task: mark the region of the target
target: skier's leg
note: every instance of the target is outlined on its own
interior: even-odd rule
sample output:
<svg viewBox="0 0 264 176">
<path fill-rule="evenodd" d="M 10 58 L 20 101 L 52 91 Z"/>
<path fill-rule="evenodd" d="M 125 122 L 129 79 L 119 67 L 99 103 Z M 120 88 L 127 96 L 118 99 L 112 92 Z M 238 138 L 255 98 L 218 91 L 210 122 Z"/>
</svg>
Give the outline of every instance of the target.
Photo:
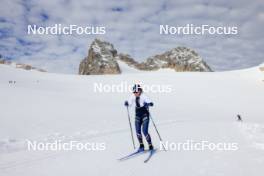
<svg viewBox="0 0 264 176">
<path fill-rule="evenodd" d="M 138 117 L 136 117 L 135 120 L 135 126 L 137 138 L 139 142 L 140 146 L 139 148 L 142 149 L 144 149 L 144 146 L 141 132 L 142 120 L 142 118 Z"/>
<path fill-rule="evenodd" d="M 149 148 L 150 150 L 153 149 L 151 138 L 151 137 L 148 132 L 149 122 L 149 117 L 147 116 L 143 118 L 143 133 L 145 137 L 147 142 L 148 142 Z"/>
</svg>

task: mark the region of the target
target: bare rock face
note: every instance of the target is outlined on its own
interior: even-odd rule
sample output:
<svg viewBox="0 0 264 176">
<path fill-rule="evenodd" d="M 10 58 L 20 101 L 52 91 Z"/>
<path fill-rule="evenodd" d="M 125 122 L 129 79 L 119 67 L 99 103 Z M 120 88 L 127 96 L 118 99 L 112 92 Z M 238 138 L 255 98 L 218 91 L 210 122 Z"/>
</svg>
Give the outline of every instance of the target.
<svg viewBox="0 0 264 176">
<path fill-rule="evenodd" d="M 92 75 L 111 74 L 120 74 L 121 72 L 118 64 L 116 59 L 117 55 L 117 51 L 111 43 L 105 42 L 98 39 L 95 39 L 92 43 L 90 47 L 88 52 L 88 56 L 81 61 L 79 68 L 79 74 L 82 75 Z"/>
<path fill-rule="evenodd" d="M 6 60 L 0 53 L 0 64 L 10 65 L 12 62 L 8 60 Z"/>
<path fill-rule="evenodd" d="M 46 70 L 38 68 L 32 66 L 27 64 L 17 63 L 10 61 L 0 57 L 0 64 L 3 64 L 13 66 L 13 67 L 22 69 L 27 70 L 35 70 L 41 72 L 46 72 Z"/>
<path fill-rule="evenodd" d="M 149 58 L 144 62 L 139 64 L 138 68 L 142 70 L 157 70 L 163 68 L 170 68 L 176 70 L 174 71 L 182 72 L 186 71 L 203 72 L 211 72 L 212 70 L 202 59 L 195 51 L 185 47 L 178 47 L 173 49 L 162 54 L 153 56 Z"/>
<path fill-rule="evenodd" d="M 135 68 L 140 69 L 138 67 L 139 63 L 133 59 L 130 55 L 126 54 L 124 54 L 120 53 L 119 55 L 118 53 L 118 59 L 124 62 L 128 65 Z"/>
<path fill-rule="evenodd" d="M 105 42 L 98 39 L 95 39 L 92 43 L 88 51 L 88 55 L 85 59 L 81 61 L 79 68 L 79 74 L 84 75 L 114 74 L 120 74 L 121 72 L 120 68 L 118 64 L 117 60 L 120 60 L 126 63 L 126 64 L 139 70 L 143 70 L 147 71 L 156 70 L 164 68 L 168 68 L 173 69 L 178 72 L 190 71 L 199 72 L 211 72 L 212 70 L 202 59 L 194 50 L 184 47 L 178 47 L 159 55 L 157 55 L 150 57 L 144 62 L 140 63 L 136 61 L 130 56 L 126 54 L 118 54 L 116 50 L 111 43 Z"/>
</svg>

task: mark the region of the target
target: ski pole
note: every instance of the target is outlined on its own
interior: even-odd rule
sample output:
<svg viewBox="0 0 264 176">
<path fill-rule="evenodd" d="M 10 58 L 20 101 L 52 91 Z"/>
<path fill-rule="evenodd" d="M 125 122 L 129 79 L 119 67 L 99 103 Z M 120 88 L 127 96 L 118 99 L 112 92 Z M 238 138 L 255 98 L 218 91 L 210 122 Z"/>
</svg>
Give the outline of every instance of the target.
<svg viewBox="0 0 264 176">
<path fill-rule="evenodd" d="M 134 140 L 132 127 L 130 119 L 129 110 L 127 105 L 127 112 L 129 124 L 130 128 L 131 136 L 133 144 L 134 150 L 135 148 L 135 144 Z"/>
<path fill-rule="evenodd" d="M 149 111 L 149 116 L 156 131 L 158 135 L 159 139 L 162 144 L 163 147 L 165 151 L 167 151 L 163 143 L 163 141 L 159 132 L 153 119 Z"/>
</svg>

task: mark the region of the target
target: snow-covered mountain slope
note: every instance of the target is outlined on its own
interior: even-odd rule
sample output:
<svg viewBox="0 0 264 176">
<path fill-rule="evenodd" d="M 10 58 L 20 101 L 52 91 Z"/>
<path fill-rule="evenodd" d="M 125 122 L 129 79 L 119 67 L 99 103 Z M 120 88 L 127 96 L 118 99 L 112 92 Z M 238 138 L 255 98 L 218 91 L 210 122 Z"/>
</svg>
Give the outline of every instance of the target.
<svg viewBox="0 0 264 176">
<path fill-rule="evenodd" d="M 117 61 L 121 71 L 121 73 L 141 73 L 145 71 L 141 71 L 131 66 L 130 66 L 124 62 L 119 60 Z"/>
<path fill-rule="evenodd" d="M 0 65 L 0 176 L 24 176 L 47 175 L 51 176 L 64 175 L 116 175 L 149 175 L 153 176 L 160 175 L 207 175 L 212 176 L 216 175 L 231 176 L 235 175 L 246 176 L 250 175 L 262 176 L 264 172 L 263 166 L 264 162 L 264 111 L 263 107 L 264 101 L 264 74 L 257 68 L 230 72 L 190 73 L 177 73 L 167 70 L 148 72 L 138 72 L 134 74 L 133 70 L 124 71 L 124 74 L 116 75 L 87 76 L 55 74 L 21 70 L 4 65 Z M 172 88 L 172 93 L 146 93 L 153 101 L 155 106 L 151 109 L 151 113 L 164 140 L 173 143 L 183 143 L 188 140 L 197 141 L 236 143 L 239 149 L 235 151 L 178 151 L 170 150 L 166 152 L 160 150 L 147 164 L 143 164 L 146 154 L 123 162 L 118 162 L 117 158 L 133 151 L 126 111 L 123 104 L 130 94 L 126 92 L 102 93 L 94 92 L 94 85 L 131 84 L 139 81 L 146 85 L 155 85 L 168 86 Z M 26 139 L 42 142 L 52 142 L 57 140 L 105 143 L 106 151 L 27 151 L 25 144 Z M 152 125 L 150 125 L 150 132 L 155 147 L 159 148 L 159 141 Z M 237 122 L 236 115 L 241 114 L 243 122 Z M 133 109 L 130 116 L 133 117 Z"/>
</svg>

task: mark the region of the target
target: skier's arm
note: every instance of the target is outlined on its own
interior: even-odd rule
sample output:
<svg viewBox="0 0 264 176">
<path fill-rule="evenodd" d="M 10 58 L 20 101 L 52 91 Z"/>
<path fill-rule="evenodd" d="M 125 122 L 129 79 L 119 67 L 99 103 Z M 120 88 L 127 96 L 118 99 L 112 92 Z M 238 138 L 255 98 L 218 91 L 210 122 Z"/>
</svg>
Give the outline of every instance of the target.
<svg viewBox="0 0 264 176">
<path fill-rule="evenodd" d="M 125 101 L 125 106 L 129 107 L 133 105 L 134 101 L 133 102 L 134 98 L 135 97 L 130 96 L 128 100 L 129 101 Z"/>
<path fill-rule="evenodd" d="M 153 106 L 155 104 L 146 96 L 144 96 L 144 106 Z"/>
</svg>

